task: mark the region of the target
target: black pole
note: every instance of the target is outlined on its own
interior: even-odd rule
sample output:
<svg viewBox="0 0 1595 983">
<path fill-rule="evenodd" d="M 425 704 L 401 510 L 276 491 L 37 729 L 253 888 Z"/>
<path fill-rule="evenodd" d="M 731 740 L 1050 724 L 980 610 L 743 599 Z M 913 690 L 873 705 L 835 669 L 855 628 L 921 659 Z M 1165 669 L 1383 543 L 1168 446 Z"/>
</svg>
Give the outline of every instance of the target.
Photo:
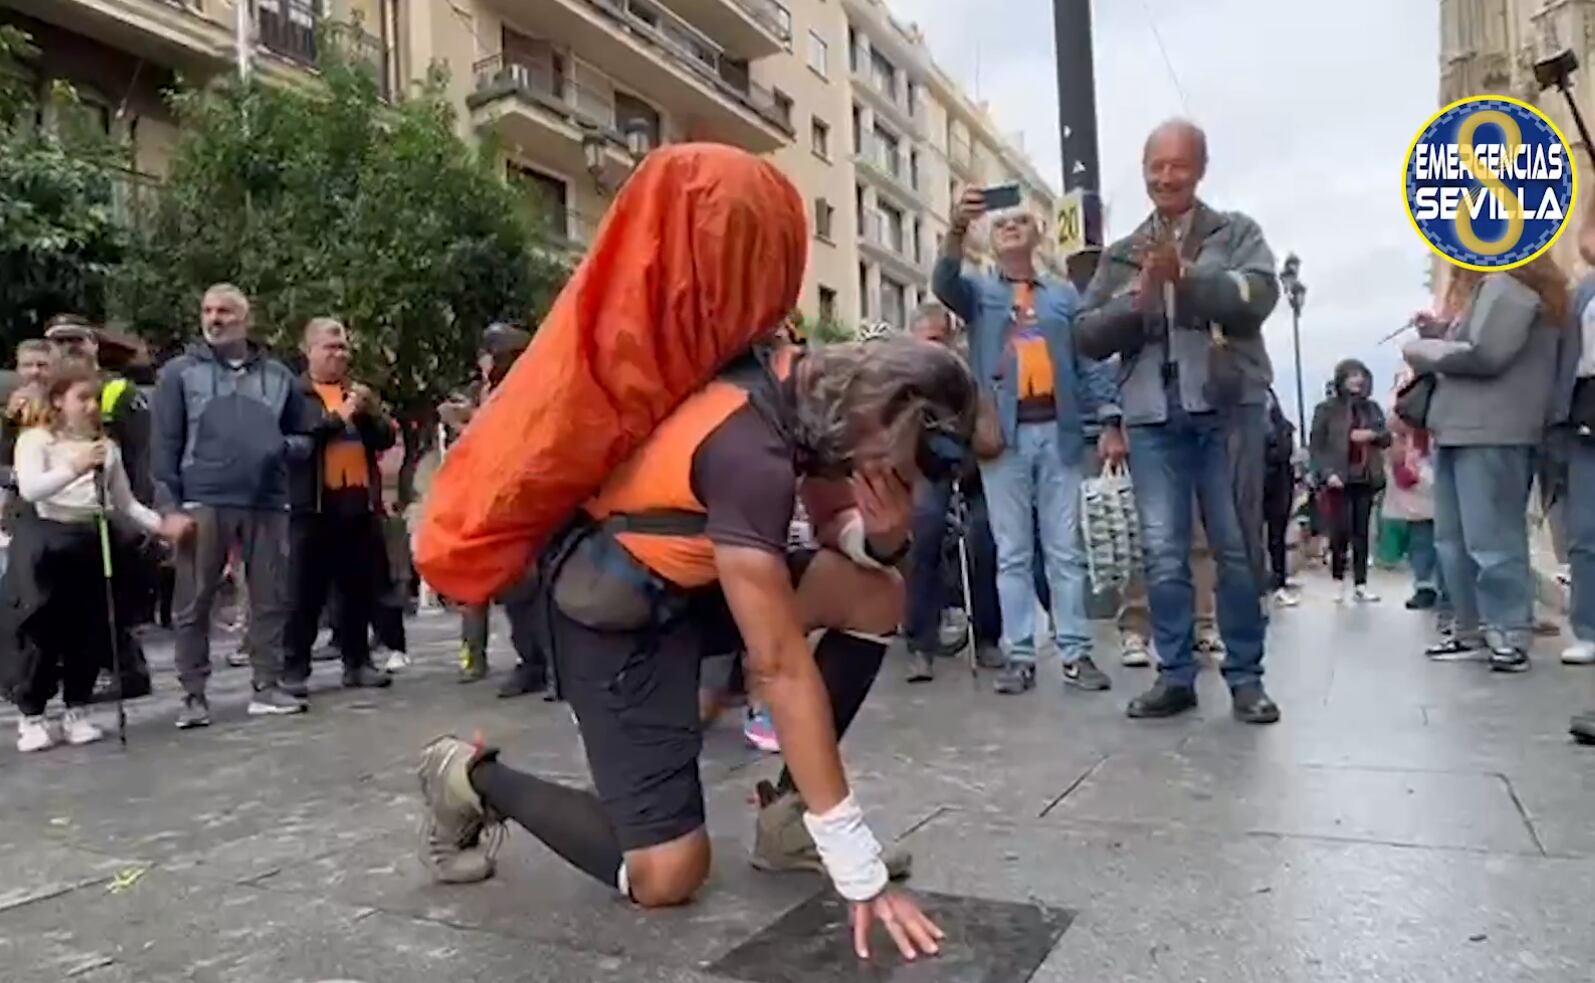
<svg viewBox="0 0 1595 983">
<path fill-rule="evenodd" d="M 1581 140 L 1586 150 L 1586 154 L 1595 160 L 1595 141 L 1592 141 L 1588 128 L 1565 77 L 1558 81 L 1557 87 L 1562 94 L 1568 106 Z"/>
<path fill-rule="evenodd" d="M 1293 341 L 1296 391 L 1298 407 L 1298 436 L 1302 446 L 1306 446 L 1308 442 L 1308 433 L 1306 427 L 1304 389 L 1300 337 L 1300 307 L 1292 303 L 1293 321 Z"/>
<path fill-rule="evenodd" d="M 1055 44 L 1063 186 L 1066 191 L 1080 190 L 1082 194 L 1082 223 L 1085 243 L 1092 248 L 1071 259 L 1071 279 L 1089 280 L 1094 270 L 1098 251 L 1103 244 L 1103 227 L 1100 194 L 1101 189 L 1092 38 L 1091 0 L 1053 0 L 1055 25 Z"/>
</svg>

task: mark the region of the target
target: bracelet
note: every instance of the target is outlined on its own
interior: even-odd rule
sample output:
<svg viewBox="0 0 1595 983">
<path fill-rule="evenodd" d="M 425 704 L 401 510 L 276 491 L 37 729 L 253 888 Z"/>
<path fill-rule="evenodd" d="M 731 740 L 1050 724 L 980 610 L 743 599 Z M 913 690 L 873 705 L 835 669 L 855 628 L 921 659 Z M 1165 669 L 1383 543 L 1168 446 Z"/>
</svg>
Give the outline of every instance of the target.
<svg viewBox="0 0 1595 983">
<path fill-rule="evenodd" d="M 889 879 L 886 867 L 881 857 L 881 847 L 865 821 L 864 814 L 850 792 L 845 799 L 822 816 L 805 811 L 803 821 L 817 848 L 821 861 L 839 893 L 849 901 L 864 902 L 876 897 L 886 888 Z"/>
<path fill-rule="evenodd" d="M 912 536 L 907 536 L 897 549 L 889 554 L 879 554 L 865 537 L 865 550 L 870 557 L 883 567 L 895 567 L 907 557 L 912 547 Z"/>
</svg>

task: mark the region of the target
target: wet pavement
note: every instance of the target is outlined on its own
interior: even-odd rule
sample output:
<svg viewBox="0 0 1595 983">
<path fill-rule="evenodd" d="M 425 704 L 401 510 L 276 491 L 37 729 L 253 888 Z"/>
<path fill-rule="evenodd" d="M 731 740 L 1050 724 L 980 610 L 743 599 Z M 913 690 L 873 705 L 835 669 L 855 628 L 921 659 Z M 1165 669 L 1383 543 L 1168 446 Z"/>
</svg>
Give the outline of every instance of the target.
<svg viewBox="0 0 1595 983">
<path fill-rule="evenodd" d="M 1052 664 L 1033 694 L 1002 698 L 946 660 L 935 683 L 909 687 L 894 660 L 843 748 L 859 795 L 881 836 L 898 838 L 916 854 L 913 880 L 951 927 L 948 958 L 908 968 L 854 965 L 818 877 L 756 873 L 744 860 L 752 838 L 751 788 L 779 765 L 746 749 L 731 714 L 708 737 L 703 770 L 717 865 L 699 903 L 666 913 L 639 913 L 565 866 L 521 830 L 509 835 L 495 880 L 467 887 L 431 886 L 416 860 L 415 749 L 437 732 L 486 733 L 512 764 L 580 781 L 586 772 L 568 710 L 536 699 L 496 700 L 493 681 L 466 687 L 453 682 L 454 623 L 438 614 L 412 624 L 417 661 L 388 692 L 341 692 L 335 664 L 318 663 L 313 713 L 303 718 L 246 718 L 247 669 L 216 668 L 212 729 L 179 734 L 168 645 L 152 639 L 157 696 L 131 705 L 130 741 L 18 757 L 8 736 L 0 750 L 0 968 L 5 983 L 196 981 L 680 981 L 816 979 L 1038 981 L 1588 981 L 1595 956 L 1589 913 L 1595 893 L 1595 752 L 1565 738 L 1567 716 L 1595 694 L 1595 669 L 1559 665 L 1560 640 L 1542 639 L 1532 673 L 1499 677 L 1480 664 L 1426 662 L 1427 617 L 1401 609 L 1401 583 L 1381 580 L 1382 605 L 1337 609 L 1325 581 L 1308 578 L 1305 604 L 1273 617 L 1267 680 L 1285 715 L 1279 726 L 1257 729 L 1232 722 L 1221 678 L 1203 673 L 1200 711 L 1168 722 L 1127 721 L 1123 703 L 1154 676 L 1099 660 L 1115 679 L 1111 694 L 1066 693 Z M 503 625 L 494 637 L 495 680 L 509 664 Z"/>
</svg>

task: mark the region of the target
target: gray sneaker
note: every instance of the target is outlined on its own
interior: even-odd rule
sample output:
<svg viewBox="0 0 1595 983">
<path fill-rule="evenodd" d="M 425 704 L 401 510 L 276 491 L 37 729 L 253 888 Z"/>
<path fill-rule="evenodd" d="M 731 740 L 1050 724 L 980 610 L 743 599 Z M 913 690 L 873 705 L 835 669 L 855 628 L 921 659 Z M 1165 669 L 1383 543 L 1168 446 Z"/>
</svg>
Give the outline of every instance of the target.
<svg viewBox="0 0 1595 983">
<path fill-rule="evenodd" d="M 978 668 L 992 670 L 1006 668 L 1007 661 L 999 646 L 988 644 L 977 646 L 976 655 L 976 661 Z"/>
<path fill-rule="evenodd" d="M 825 869 L 817 848 L 803 821 L 805 806 L 797 792 L 778 793 L 770 782 L 762 781 L 757 786 L 756 793 L 760 807 L 756 825 L 755 841 L 750 861 L 755 868 L 767 872 L 809 871 L 823 873 Z M 902 880 L 909 876 L 912 866 L 912 854 L 905 849 L 894 846 L 883 846 L 882 855 L 890 880 Z"/>
<path fill-rule="evenodd" d="M 907 682 L 914 683 L 932 681 L 934 677 L 934 669 L 931 654 L 909 648 L 908 653 L 909 666 L 906 677 Z"/>
<path fill-rule="evenodd" d="M 204 695 L 186 695 L 176 720 L 176 728 L 185 730 L 210 726 L 211 721 L 207 700 Z"/>
<path fill-rule="evenodd" d="M 391 674 L 367 664 L 350 669 L 346 668 L 343 674 L 342 684 L 346 688 L 385 688 L 391 685 L 393 680 Z"/>
<path fill-rule="evenodd" d="M 1005 695 L 1015 695 L 1027 692 L 1035 687 L 1036 669 L 1034 663 L 1010 661 L 998 676 L 994 686 L 995 692 Z"/>
<path fill-rule="evenodd" d="M 252 716 L 292 715 L 307 712 L 309 703 L 301 698 L 294 696 L 277 686 L 255 689 L 246 712 Z"/>
<path fill-rule="evenodd" d="M 421 860 L 439 883 L 478 883 L 494 874 L 493 856 L 502 838 L 502 824 L 489 815 L 479 795 L 469 783 L 469 770 L 477 761 L 497 754 L 449 735 L 434 740 L 423 749 L 417 773 L 424 805 Z M 486 846 L 482 844 L 483 834 L 490 823 L 492 827 Z"/>
<path fill-rule="evenodd" d="M 1103 691 L 1111 689 L 1111 679 L 1096 666 L 1090 656 L 1082 656 L 1072 662 L 1066 664 L 1063 669 L 1064 681 L 1066 685 L 1089 691 Z"/>
</svg>

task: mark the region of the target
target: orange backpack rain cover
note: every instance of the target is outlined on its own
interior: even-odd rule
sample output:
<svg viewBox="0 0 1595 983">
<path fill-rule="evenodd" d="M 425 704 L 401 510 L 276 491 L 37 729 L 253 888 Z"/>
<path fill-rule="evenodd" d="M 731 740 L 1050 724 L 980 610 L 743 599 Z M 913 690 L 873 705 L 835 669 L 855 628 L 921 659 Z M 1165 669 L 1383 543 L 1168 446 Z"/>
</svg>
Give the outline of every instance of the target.
<svg viewBox="0 0 1595 983">
<path fill-rule="evenodd" d="M 676 407 L 795 308 L 806 259 L 806 221 L 802 197 L 773 165 L 734 147 L 687 143 L 661 149 L 647 156 L 611 206 L 589 251 L 535 334 L 533 342 L 454 444 L 433 481 L 417 541 L 415 561 L 423 578 L 444 597 L 472 604 L 486 603 L 525 574 L 547 542 Z"/>
</svg>

